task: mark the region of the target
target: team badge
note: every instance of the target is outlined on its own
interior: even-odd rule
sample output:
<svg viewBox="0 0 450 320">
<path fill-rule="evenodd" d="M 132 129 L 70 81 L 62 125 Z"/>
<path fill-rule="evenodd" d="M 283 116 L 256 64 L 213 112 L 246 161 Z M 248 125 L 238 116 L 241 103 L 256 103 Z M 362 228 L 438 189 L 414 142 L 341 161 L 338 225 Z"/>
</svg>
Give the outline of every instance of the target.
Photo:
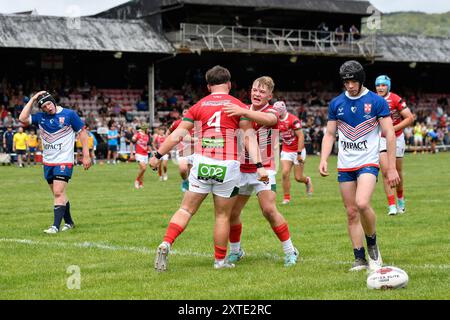
<svg viewBox="0 0 450 320">
<path fill-rule="evenodd" d="M 61 171 L 64 171 L 66 167 L 65 165 L 61 165 L 60 168 Z"/>
<path fill-rule="evenodd" d="M 364 112 L 367 114 L 371 112 L 372 106 L 371 104 L 364 104 Z"/>
<path fill-rule="evenodd" d="M 59 117 L 59 121 L 60 127 L 62 127 L 64 123 L 65 119 L 65 117 Z"/>
</svg>

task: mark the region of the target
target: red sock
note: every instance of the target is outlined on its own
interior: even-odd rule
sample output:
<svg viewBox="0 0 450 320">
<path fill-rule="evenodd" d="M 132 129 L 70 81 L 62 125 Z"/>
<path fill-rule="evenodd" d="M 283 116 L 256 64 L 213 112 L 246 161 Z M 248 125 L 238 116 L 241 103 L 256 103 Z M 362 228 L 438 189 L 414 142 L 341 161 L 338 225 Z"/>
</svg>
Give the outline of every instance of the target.
<svg viewBox="0 0 450 320">
<path fill-rule="evenodd" d="M 166 231 L 166 234 L 163 240 L 171 244 L 173 244 L 173 243 L 178 236 L 183 232 L 183 228 L 180 226 L 174 223 L 169 223 L 169 225 Z"/>
<path fill-rule="evenodd" d="M 276 227 L 272 227 L 273 230 L 281 242 L 283 242 L 289 239 L 290 237 L 290 235 L 287 223 L 285 223 L 281 225 Z"/>
<path fill-rule="evenodd" d="M 227 250 L 227 247 L 221 247 L 216 245 L 214 246 L 215 252 L 215 257 L 217 260 L 221 260 L 225 259 Z"/>
<path fill-rule="evenodd" d="M 397 197 L 401 199 L 403 198 L 403 190 L 397 190 Z"/>
<path fill-rule="evenodd" d="M 241 235 L 242 231 L 242 224 L 236 224 L 238 225 L 234 225 L 230 226 L 230 230 L 229 241 L 232 243 L 240 242 Z"/>
<path fill-rule="evenodd" d="M 396 204 L 395 197 L 395 195 L 392 195 L 387 197 L 389 206 L 394 205 Z"/>
<path fill-rule="evenodd" d="M 285 194 L 284 197 L 285 200 L 290 200 L 291 198 L 290 194 Z"/>
</svg>

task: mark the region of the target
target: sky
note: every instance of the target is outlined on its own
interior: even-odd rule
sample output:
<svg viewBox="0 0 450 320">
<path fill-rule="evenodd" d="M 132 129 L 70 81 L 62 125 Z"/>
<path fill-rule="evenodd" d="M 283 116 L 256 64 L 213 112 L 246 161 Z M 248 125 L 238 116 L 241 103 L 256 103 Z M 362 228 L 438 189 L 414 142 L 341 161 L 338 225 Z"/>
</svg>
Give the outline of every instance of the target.
<svg viewBox="0 0 450 320">
<path fill-rule="evenodd" d="M 44 15 L 69 16 L 83 16 L 95 14 L 129 1 L 121 0 L 13 0 L 0 0 L 0 13 L 11 13 L 34 10 L 35 8 L 39 14 Z M 430 0 L 426 1 L 422 0 L 368 0 L 379 10 L 385 13 L 399 11 L 420 11 L 430 13 L 441 13 L 450 11 L 450 0 Z"/>
</svg>

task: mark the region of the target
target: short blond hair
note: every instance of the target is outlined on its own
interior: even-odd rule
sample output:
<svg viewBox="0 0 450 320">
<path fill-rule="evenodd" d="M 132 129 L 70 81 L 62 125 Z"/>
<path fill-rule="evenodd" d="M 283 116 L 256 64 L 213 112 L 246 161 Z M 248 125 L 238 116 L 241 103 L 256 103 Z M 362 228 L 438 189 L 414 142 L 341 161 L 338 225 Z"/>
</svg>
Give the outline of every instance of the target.
<svg viewBox="0 0 450 320">
<path fill-rule="evenodd" d="M 254 79 L 253 85 L 264 86 L 270 91 L 268 92 L 273 92 L 275 85 L 275 84 L 272 78 L 268 76 L 264 76 L 259 78 L 258 77 L 255 81 Z"/>
</svg>

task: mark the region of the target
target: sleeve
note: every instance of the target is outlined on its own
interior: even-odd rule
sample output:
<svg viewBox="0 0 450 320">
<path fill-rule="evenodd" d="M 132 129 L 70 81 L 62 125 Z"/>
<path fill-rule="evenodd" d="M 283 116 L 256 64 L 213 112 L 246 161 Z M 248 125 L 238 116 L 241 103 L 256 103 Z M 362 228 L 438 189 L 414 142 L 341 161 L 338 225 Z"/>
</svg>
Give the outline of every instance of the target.
<svg viewBox="0 0 450 320">
<path fill-rule="evenodd" d="M 197 114 L 198 104 L 196 104 L 190 108 L 187 113 L 183 118 L 182 120 L 184 121 L 188 121 L 194 123 L 194 122 L 196 119 Z"/>
<path fill-rule="evenodd" d="M 383 97 L 382 99 L 378 99 L 377 104 L 377 115 L 376 113 L 377 118 L 391 117 L 390 116 L 390 110 L 389 106 L 387 102 Z"/>
<path fill-rule="evenodd" d="M 295 117 L 292 122 L 292 128 L 294 131 L 298 130 L 302 128 L 301 121 L 297 118 Z"/>
<path fill-rule="evenodd" d="M 30 117 L 30 123 L 34 125 L 38 125 L 38 124 L 42 117 L 42 113 L 37 113 L 35 114 L 31 114 Z"/>
<path fill-rule="evenodd" d="M 400 112 L 407 108 L 408 107 L 405 100 L 399 96 L 396 98 L 398 99 L 397 103 L 397 107 L 396 105 L 398 111 Z"/>
<path fill-rule="evenodd" d="M 335 104 L 335 103 L 336 102 L 332 101 L 329 106 L 328 109 L 328 121 L 336 121 L 337 119 Z"/>
<path fill-rule="evenodd" d="M 71 112 L 71 121 L 70 123 L 73 129 L 76 133 L 78 133 L 83 129 L 84 125 L 83 121 L 80 118 L 75 112 Z"/>
</svg>

